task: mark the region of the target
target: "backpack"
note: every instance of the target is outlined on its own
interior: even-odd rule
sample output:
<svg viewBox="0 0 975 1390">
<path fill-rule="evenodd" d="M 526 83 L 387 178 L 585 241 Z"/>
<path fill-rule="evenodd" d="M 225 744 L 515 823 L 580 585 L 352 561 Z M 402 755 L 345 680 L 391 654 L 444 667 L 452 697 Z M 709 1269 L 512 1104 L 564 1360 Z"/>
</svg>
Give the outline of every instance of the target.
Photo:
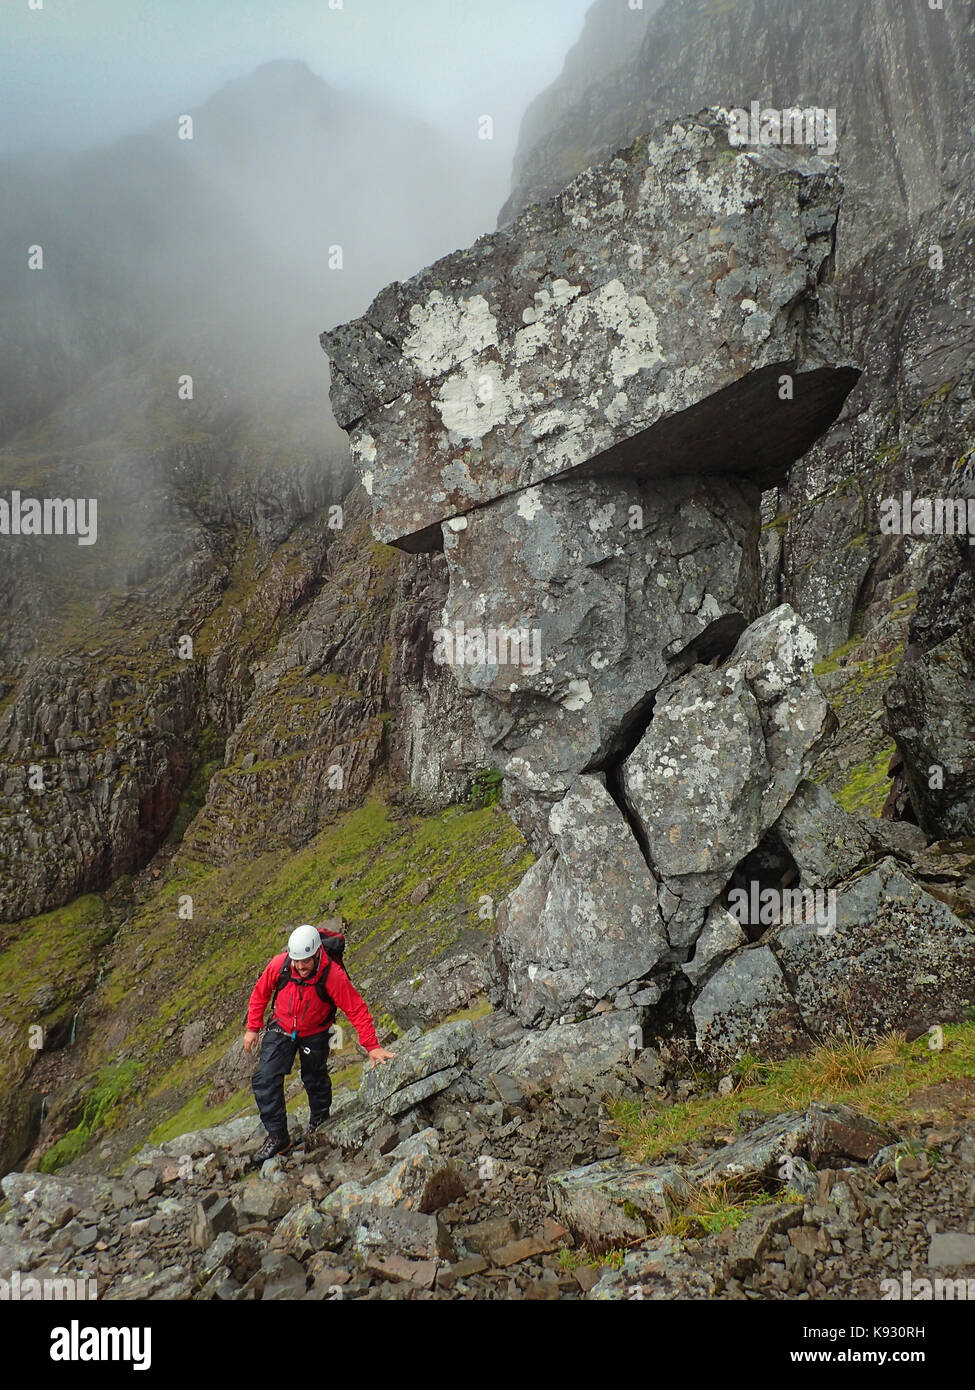
<svg viewBox="0 0 975 1390">
<path fill-rule="evenodd" d="M 329 1009 L 327 1027 L 331 1027 L 337 1011 L 335 1004 L 327 992 L 326 984 L 333 960 L 342 962 L 347 938 L 341 933 L 332 931 L 323 927 L 317 927 L 321 943 L 326 958 L 326 963 L 324 972 L 314 985 L 320 999 Z M 292 979 L 290 955 L 285 957 L 271 1000 L 271 1007 L 269 1018 L 273 1020 L 277 997 L 280 992 Z"/>
</svg>

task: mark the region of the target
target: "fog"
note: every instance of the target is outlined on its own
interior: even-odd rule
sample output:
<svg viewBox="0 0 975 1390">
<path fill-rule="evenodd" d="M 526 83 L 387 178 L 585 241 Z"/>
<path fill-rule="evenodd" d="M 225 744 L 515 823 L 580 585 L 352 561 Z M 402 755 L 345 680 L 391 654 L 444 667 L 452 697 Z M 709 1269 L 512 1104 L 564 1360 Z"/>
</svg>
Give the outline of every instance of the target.
<svg viewBox="0 0 975 1390">
<path fill-rule="evenodd" d="M 193 433 L 221 433 L 247 414 L 263 431 L 345 452 L 327 405 L 327 365 L 317 340 L 322 329 L 362 312 L 379 289 L 491 230 L 506 195 L 521 113 L 556 75 L 583 25 L 585 0 L 316 0 L 166 0 L 36 0 L 6 7 L 0 69 L 0 300 L 5 324 L 0 359 L 0 469 L 15 484 L 19 454 L 116 442 L 158 448 L 187 422 L 174 397 L 179 374 L 194 375 Z"/>
</svg>

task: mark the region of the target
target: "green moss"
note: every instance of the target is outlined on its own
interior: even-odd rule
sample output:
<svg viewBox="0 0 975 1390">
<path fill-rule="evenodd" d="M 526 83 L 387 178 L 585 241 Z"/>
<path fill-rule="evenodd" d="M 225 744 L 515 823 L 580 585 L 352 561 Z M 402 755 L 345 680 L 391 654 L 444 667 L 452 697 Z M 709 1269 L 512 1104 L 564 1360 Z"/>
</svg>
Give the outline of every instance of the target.
<svg viewBox="0 0 975 1390">
<path fill-rule="evenodd" d="M 499 770 L 492 768 L 476 772 L 472 780 L 469 803 L 474 807 L 495 805 L 500 801 L 503 789 L 503 776 Z"/>
<path fill-rule="evenodd" d="M 205 1097 L 209 1090 L 209 1086 L 194 1096 L 168 1118 L 154 1128 L 149 1137 L 149 1143 L 160 1145 L 181 1135 L 219 1124 L 243 1114 L 250 1110 L 257 1114 L 253 1099 L 239 1093 L 212 1107 L 207 1107 Z"/>
<path fill-rule="evenodd" d="M 836 799 L 847 812 L 865 812 L 879 819 L 890 789 L 890 781 L 886 773 L 895 750 L 894 745 L 889 745 L 877 759 L 857 766 L 847 771 L 845 784 L 835 792 Z"/>
<path fill-rule="evenodd" d="M 68 1162 L 80 1157 L 93 1137 L 109 1124 L 119 1101 L 129 1092 L 143 1065 L 133 1059 L 114 1067 L 103 1069 L 95 1086 L 87 1098 L 81 1122 L 43 1155 L 38 1166 L 41 1172 L 52 1173 Z"/>
</svg>

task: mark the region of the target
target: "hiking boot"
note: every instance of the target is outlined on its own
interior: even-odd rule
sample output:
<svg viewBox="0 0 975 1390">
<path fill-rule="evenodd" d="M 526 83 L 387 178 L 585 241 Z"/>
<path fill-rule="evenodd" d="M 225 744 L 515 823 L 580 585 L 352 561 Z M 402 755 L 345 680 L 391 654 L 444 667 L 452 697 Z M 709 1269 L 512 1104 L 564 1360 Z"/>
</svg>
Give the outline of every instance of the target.
<svg viewBox="0 0 975 1390">
<path fill-rule="evenodd" d="M 326 1123 L 329 1118 L 329 1112 L 327 1111 L 319 1117 L 310 1119 L 307 1132 L 311 1133 L 316 1131 Z"/>
<path fill-rule="evenodd" d="M 278 1154 L 288 1151 L 291 1146 L 291 1141 L 288 1135 L 269 1135 L 262 1147 L 254 1154 L 253 1161 L 255 1165 L 259 1165 Z"/>
</svg>

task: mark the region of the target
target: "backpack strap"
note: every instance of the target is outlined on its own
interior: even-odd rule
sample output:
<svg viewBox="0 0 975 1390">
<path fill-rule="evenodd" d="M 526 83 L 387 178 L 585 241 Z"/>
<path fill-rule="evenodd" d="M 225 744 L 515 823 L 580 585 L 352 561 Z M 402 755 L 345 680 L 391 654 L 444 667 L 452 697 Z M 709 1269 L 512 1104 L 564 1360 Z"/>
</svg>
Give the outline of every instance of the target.
<svg viewBox="0 0 975 1390">
<path fill-rule="evenodd" d="M 273 1020 L 277 997 L 286 984 L 291 980 L 290 957 L 286 956 L 282 966 L 270 1002 L 271 1006 L 269 1018 L 269 1022 Z"/>
<path fill-rule="evenodd" d="M 316 991 L 320 1000 L 330 1008 L 330 1014 L 327 1026 L 331 1026 L 334 1021 L 337 1011 L 337 1006 L 327 991 L 326 983 L 331 967 L 333 957 L 329 951 L 323 950 L 325 965 L 324 971 L 315 984 Z M 271 998 L 271 1006 L 269 1018 L 269 1022 L 273 1020 L 277 997 L 286 984 L 293 980 L 290 963 L 290 957 L 286 956 Z"/>
<path fill-rule="evenodd" d="M 329 1028 L 333 1024 L 337 1011 L 337 1007 L 326 989 L 326 982 L 331 969 L 332 957 L 328 952 L 323 952 L 326 961 L 324 972 L 316 982 L 315 988 L 320 1000 L 329 1007 L 330 1013 L 328 1021 Z"/>
</svg>

